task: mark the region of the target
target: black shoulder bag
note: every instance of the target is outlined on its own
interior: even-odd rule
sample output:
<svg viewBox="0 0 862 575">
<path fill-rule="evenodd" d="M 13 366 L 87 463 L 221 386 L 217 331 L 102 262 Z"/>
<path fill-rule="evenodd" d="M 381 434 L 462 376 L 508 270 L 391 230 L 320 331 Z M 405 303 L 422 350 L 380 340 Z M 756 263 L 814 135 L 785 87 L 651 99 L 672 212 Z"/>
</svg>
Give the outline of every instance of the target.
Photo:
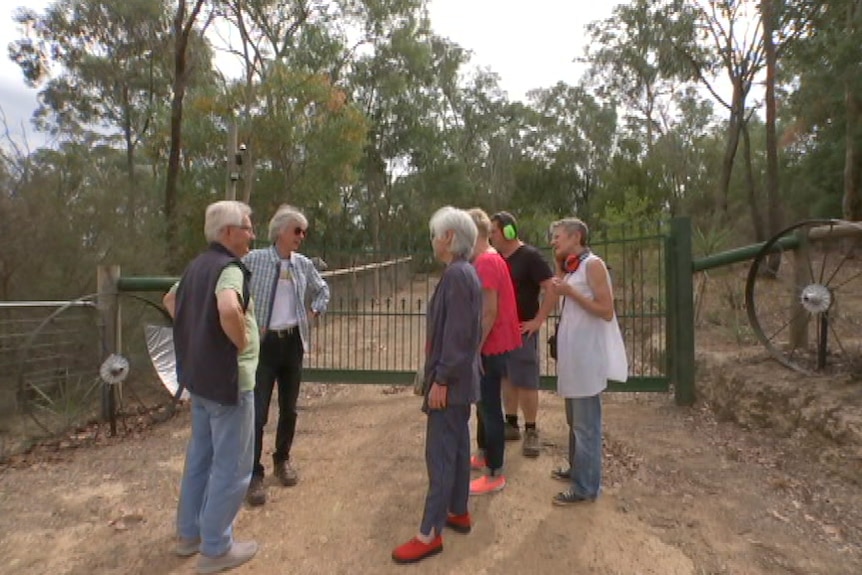
<svg viewBox="0 0 862 575">
<path fill-rule="evenodd" d="M 548 337 L 547 342 L 549 349 L 549 354 L 552 359 L 557 360 L 558 354 L 558 348 L 557 343 L 558 333 L 560 328 L 560 324 L 562 319 L 562 315 L 565 305 L 566 298 L 564 296 L 563 303 L 561 308 L 560 317 L 556 323 L 553 335 Z"/>
</svg>

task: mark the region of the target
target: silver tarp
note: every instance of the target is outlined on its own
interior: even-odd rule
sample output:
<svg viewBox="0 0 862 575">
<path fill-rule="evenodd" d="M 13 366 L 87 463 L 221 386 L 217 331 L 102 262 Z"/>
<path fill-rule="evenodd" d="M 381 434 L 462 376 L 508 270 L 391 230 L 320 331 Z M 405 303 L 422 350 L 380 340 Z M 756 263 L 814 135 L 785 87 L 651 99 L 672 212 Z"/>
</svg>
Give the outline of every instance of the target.
<svg viewBox="0 0 862 575">
<path fill-rule="evenodd" d="M 176 357 L 175 353 L 172 328 L 168 326 L 146 325 L 144 329 L 146 337 L 147 346 L 150 358 L 157 373 L 164 386 L 168 389 L 172 396 L 176 396 L 177 390 L 179 386 L 176 371 Z M 188 399 L 189 395 L 187 390 L 183 390 L 181 399 Z"/>
</svg>

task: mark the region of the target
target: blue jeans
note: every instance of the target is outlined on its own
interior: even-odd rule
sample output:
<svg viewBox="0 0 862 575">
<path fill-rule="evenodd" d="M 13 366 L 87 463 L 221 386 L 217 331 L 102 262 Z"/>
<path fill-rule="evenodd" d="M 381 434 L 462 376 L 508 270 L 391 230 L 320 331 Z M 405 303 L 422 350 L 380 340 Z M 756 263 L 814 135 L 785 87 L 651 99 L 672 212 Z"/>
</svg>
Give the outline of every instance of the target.
<svg viewBox="0 0 862 575">
<path fill-rule="evenodd" d="M 602 407 L 600 394 L 590 397 L 565 399 L 567 422 L 570 428 L 569 439 L 569 460 L 571 468 L 572 489 L 577 496 L 593 500 L 598 496 L 601 485 L 602 455 Z"/>
<path fill-rule="evenodd" d="M 250 482 L 253 462 L 254 400 L 253 391 L 240 392 L 238 405 L 225 405 L 191 394 L 192 427 L 181 485 L 177 516 L 177 532 L 180 537 L 191 539 L 201 538 L 201 554 L 209 556 L 218 556 L 228 551 L 232 545 L 232 524 L 241 506 Z"/>
<path fill-rule="evenodd" d="M 494 355 L 482 355 L 481 358 L 484 372 L 480 382 L 481 398 L 479 408 L 477 412 L 477 441 L 479 448 L 484 450 L 487 467 L 493 471 L 502 469 L 504 461 L 505 439 L 505 431 L 501 395 L 501 385 L 502 379 L 506 374 L 506 369 L 509 353 Z"/>
</svg>

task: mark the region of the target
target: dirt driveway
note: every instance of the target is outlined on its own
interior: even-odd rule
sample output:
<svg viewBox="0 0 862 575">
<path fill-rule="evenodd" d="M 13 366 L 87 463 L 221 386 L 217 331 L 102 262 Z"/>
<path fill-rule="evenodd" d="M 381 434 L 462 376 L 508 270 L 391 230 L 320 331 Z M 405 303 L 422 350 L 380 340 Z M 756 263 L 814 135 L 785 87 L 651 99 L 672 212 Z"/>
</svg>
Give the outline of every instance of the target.
<svg viewBox="0 0 862 575">
<path fill-rule="evenodd" d="M 395 566 L 388 557 L 393 546 L 413 535 L 420 518 L 425 486 L 423 455 L 424 420 L 415 397 L 401 387 L 306 384 L 295 455 L 302 481 L 294 488 L 269 487 L 270 501 L 262 508 L 242 510 L 237 521 L 238 536 L 255 538 L 263 545 L 258 558 L 235 572 L 245 574 L 374 574 L 399 573 L 456 574 L 510 573 L 649 574 L 857 574 L 862 572 L 862 504 L 858 482 L 818 462 L 816 439 L 779 438 L 715 421 L 708 410 L 675 408 L 669 396 L 606 395 L 605 494 L 595 503 L 573 508 L 554 508 L 550 498 L 561 486 L 547 475 L 560 462 L 566 438 L 562 408 L 554 395 L 543 395 L 540 428 L 547 445 L 538 460 L 523 459 L 516 443 L 507 449 L 509 485 L 503 492 L 471 501 L 476 527 L 471 535 L 445 534 L 445 552 L 416 566 Z M 167 574 L 193 573 L 195 561 L 172 556 L 173 519 L 190 417 L 185 410 L 170 422 L 100 446 L 51 452 L 42 450 L 0 470 L 0 553 L 4 575 Z"/>
</svg>

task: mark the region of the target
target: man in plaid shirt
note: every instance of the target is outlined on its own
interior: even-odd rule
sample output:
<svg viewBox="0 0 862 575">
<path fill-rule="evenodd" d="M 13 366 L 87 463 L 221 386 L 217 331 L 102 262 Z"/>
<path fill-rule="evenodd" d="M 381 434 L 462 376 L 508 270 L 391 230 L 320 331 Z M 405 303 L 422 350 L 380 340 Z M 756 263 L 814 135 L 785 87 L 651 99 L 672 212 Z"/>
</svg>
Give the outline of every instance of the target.
<svg viewBox="0 0 862 575">
<path fill-rule="evenodd" d="M 266 491 L 263 484 L 264 468 L 261 462 L 263 429 L 267 422 L 272 394 L 276 381 L 278 385 L 279 414 L 273 458 L 274 474 L 283 486 L 293 486 L 298 482 L 298 476 L 290 461 L 290 451 L 295 433 L 303 357 L 310 344 L 309 318 L 306 306 L 306 295 L 310 296 L 310 314 L 315 318 L 325 311 L 330 297 L 329 287 L 309 258 L 297 252 L 307 233 L 308 223 L 303 214 L 291 206 L 282 205 L 270 221 L 268 235 L 272 245 L 266 248 L 253 250 L 242 259 L 251 272 L 250 289 L 257 321 L 261 331 L 260 357 L 256 373 L 255 398 L 255 449 L 253 474 L 246 498 L 250 505 L 263 505 L 266 500 Z"/>
</svg>

